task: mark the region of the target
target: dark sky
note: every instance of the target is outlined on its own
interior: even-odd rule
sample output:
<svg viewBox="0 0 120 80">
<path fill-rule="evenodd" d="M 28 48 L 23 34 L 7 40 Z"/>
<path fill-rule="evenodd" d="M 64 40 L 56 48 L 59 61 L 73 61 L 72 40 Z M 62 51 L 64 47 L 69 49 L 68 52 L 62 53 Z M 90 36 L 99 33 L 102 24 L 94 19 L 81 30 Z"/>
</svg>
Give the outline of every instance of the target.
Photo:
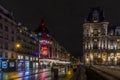
<svg viewBox="0 0 120 80">
<path fill-rule="evenodd" d="M 88 15 L 90 8 L 93 7 L 99 6 L 103 8 L 105 15 L 106 21 L 107 19 L 110 23 L 111 24 L 119 24 L 120 22 L 120 0 L 82 0 L 0 0 L 0 4 L 10 11 L 12 11 L 17 21 L 22 22 L 22 24 L 23 24 L 32 29 L 35 29 L 39 25 L 42 18 L 42 17 L 44 18 L 48 28 L 54 37 L 59 43 L 70 51 L 71 51 L 73 55 L 77 56 L 81 56 L 82 54 L 82 27 L 84 20 Z"/>
</svg>

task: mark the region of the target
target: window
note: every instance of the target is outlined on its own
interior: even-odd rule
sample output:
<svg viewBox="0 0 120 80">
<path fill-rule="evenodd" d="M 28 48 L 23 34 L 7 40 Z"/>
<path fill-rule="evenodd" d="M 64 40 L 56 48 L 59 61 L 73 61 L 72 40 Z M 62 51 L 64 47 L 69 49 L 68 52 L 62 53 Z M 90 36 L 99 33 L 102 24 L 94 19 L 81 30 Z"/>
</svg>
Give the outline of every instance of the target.
<svg viewBox="0 0 120 80">
<path fill-rule="evenodd" d="M 5 52 L 5 58 L 8 58 L 8 52 Z"/>
<path fill-rule="evenodd" d="M 119 49 L 120 51 L 120 43 L 117 43 L 117 49 Z"/>
<path fill-rule="evenodd" d="M 13 29 L 11 32 L 13 35 L 15 33 Z"/>
<path fill-rule="evenodd" d="M 8 41 L 9 37 L 7 33 L 5 36 L 5 40 L 6 38 Z"/>
<path fill-rule="evenodd" d="M 0 38 L 3 38 L 3 34 L 4 33 L 0 32 Z"/>
<path fill-rule="evenodd" d="M 18 55 L 18 59 L 20 59 L 20 55 Z"/>
<path fill-rule="evenodd" d="M 93 31 L 93 35 L 96 36 L 98 36 L 98 29 L 94 29 Z"/>
<path fill-rule="evenodd" d="M 12 21 L 11 23 L 12 27 L 14 24 Z"/>
<path fill-rule="evenodd" d="M 3 25 L 4 24 L 0 23 L 0 29 L 3 29 Z"/>
<path fill-rule="evenodd" d="M 114 45 L 113 40 L 111 40 L 110 47 L 110 49 L 114 49 Z"/>
<path fill-rule="evenodd" d="M 0 57 L 2 57 L 2 52 L 0 52 Z"/>
<path fill-rule="evenodd" d="M 11 41 L 14 41 L 14 36 L 12 36 L 11 39 Z"/>
<path fill-rule="evenodd" d="M 4 21 L 7 22 L 9 21 L 5 18 Z"/>
<path fill-rule="evenodd" d="M 11 58 L 14 58 L 14 54 L 12 52 L 11 54 Z"/>
<path fill-rule="evenodd" d="M 5 31 L 8 31 L 8 26 L 5 26 Z"/>
<path fill-rule="evenodd" d="M 0 14 L 0 19 L 2 19 L 2 16 Z"/>
<path fill-rule="evenodd" d="M 112 37 L 114 33 L 111 29 L 110 34 Z"/>
<path fill-rule="evenodd" d="M 3 47 L 2 43 L 1 45 L 0 43 L 0 49 L 4 48 Z"/>
<path fill-rule="evenodd" d="M 5 49 L 8 49 L 8 43 L 5 43 Z"/>
<path fill-rule="evenodd" d="M 112 43 L 110 46 L 110 49 L 113 49 L 114 48 Z"/>
</svg>

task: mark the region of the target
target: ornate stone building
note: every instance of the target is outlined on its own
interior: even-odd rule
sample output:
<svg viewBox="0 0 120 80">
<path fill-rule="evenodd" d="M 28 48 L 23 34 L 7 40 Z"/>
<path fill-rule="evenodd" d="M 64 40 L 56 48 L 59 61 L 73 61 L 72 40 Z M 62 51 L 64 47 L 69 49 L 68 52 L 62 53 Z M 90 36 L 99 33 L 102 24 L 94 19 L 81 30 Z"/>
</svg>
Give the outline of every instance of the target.
<svg viewBox="0 0 120 80">
<path fill-rule="evenodd" d="M 109 23 L 109 22 L 105 20 L 104 16 L 103 11 L 101 8 L 97 7 L 98 8 L 92 8 L 88 16 L 83 25 L 83 49 L 85 64 L 110 64 L 114 65 L 119 64 L 120 55 L 119 51 L 120 53 L 120 27 L 108 27 Z"/>
</svg>

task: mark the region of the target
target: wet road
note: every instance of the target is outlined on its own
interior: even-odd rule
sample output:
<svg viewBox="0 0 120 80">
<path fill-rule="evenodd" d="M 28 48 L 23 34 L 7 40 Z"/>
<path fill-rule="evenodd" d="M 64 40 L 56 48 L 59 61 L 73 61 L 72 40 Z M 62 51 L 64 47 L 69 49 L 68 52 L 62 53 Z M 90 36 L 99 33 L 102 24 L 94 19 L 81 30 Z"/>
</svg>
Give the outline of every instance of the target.
<svg viewBox="0 0 120 80">
<path fill-rule="evenodd" d="M 51 70 L 49 69 L 39 69 L 41 70 L 37 69 L 35 70 L 30 70 L 18 72 L 12 72 L 4 73 L 0 73 L 0 80 L 36 80 L 41 79 L 42 80 L 47 80 L 42 77 L 45 77 L 51 74 Z M 43 78 L 44 79 L 42 79 L 42 78 Z"/>
<path fill-rule="evenodd" d="M 86 68 L 86 70 L 87 80 L 107 80 L 104 78 L 96 72 L 94 71 L 90 68 Z"/>
<path fill-rule="evenodd" d="M 31 70 L 18 72 L 14 72 L 4 73 L 0 73 L 0 80 L 52 80 L 52 76 L 51 71 L 50 69 L 45 69 L 37 70 L 39 69 L 35 70 Z M 59 76 L 64 75 L 65 75 L 64 68 L 63 70 L 59 72 Z M 63 80 L 65 79 L 61 77 L 59 80 Z"/>
<path fill-rule="evenodd" d="M 28 76 L 16 79 L 14 80 L 51 80 L 51 71 L 47 71 L 39 73 L 32 75 Z"/>
</svg>

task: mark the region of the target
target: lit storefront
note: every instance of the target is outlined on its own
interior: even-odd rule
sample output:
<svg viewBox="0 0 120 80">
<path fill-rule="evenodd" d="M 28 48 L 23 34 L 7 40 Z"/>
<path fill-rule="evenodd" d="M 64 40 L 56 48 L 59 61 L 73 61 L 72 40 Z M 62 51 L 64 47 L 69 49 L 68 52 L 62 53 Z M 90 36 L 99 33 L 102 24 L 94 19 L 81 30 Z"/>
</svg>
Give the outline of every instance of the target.
<svg viewBox="0 0 120 80">
<path fill-rule="evenodd" d="M 30 64 L 29 57 L 27 56 L 25 56 L 25 69 L 28 70 L 30 68 Z"/>
<path fill-rule="evenodd" d="M 20 70 L 24 70 L 24 65 L 25 67 L 23 55 L 18 55 L 17 64 L 17 69 Z"/>
</svg>

